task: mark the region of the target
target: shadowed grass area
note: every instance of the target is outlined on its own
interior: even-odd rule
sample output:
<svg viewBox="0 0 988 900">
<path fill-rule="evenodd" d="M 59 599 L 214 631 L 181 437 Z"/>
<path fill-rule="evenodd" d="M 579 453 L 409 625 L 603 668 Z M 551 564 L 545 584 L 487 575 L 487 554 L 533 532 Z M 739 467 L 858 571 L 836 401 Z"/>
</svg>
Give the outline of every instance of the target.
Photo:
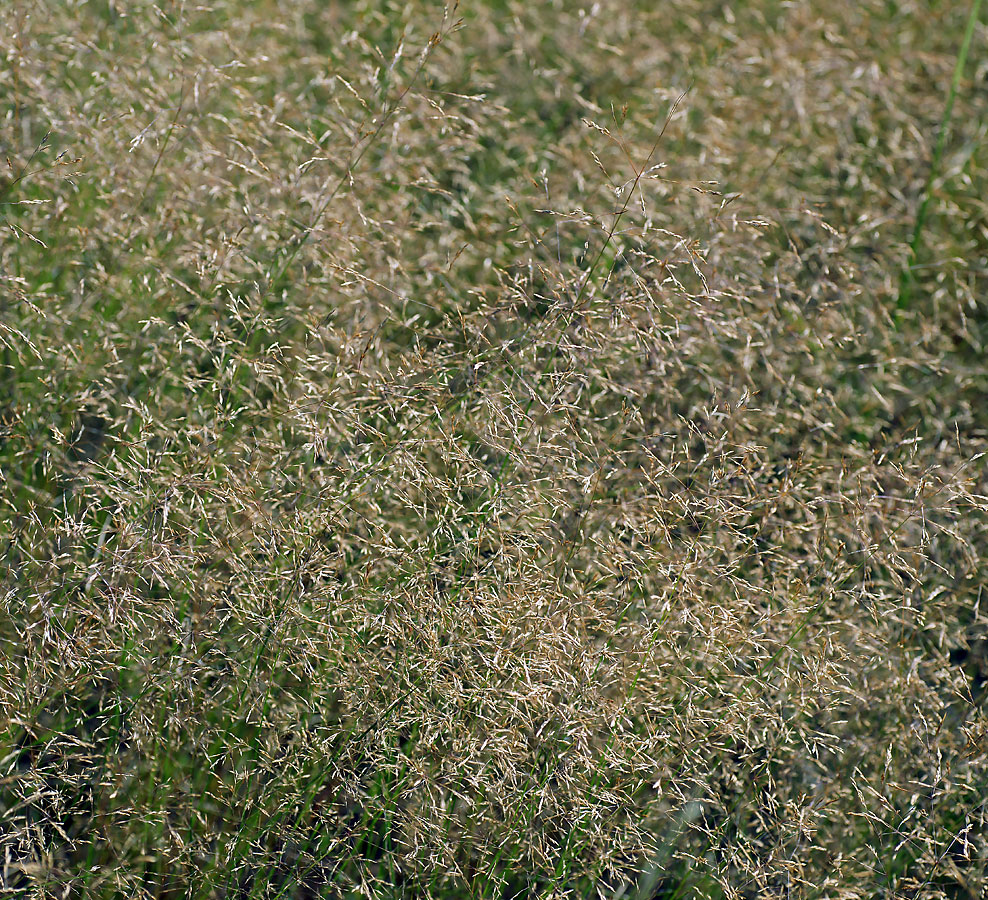
<svg viewBox="0 0 988 900">
<path fill-rule="evenodd" d="M 986 538 L 986 73 L 980 4 L 633 2 L 220 1 L 206 5 L 105 2 L 14 3 L 0 7 L 0 218 L 0 875 L 0 896 L 78 898 L 531 898 L 980 897 L 988 886 Z"/>
</svg>

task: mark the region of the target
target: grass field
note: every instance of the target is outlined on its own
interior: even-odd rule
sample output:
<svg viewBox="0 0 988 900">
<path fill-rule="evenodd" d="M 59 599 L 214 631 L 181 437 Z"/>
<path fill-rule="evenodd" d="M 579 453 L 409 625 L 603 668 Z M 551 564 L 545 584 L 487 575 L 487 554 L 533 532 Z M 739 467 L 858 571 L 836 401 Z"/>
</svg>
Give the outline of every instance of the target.
<svg viewBox="0 0 988 900">
<path fill-rule="evenodd" d="M 7 0 L 0 11 L 0 898 L 420 898 L 424 900 L 866 898 L 984 898 L 988 887 L 988 212 L 988 36 L 980 1 L 464 0 L 206 0 Z"/>
</svg>

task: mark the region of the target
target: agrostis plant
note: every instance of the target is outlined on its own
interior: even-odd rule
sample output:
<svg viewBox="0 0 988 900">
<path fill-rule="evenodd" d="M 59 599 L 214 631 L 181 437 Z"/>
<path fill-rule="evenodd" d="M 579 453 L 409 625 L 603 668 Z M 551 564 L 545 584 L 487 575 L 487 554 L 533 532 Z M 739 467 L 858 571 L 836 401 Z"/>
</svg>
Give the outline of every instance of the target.
<svg viewBox="0 0 988 900">
<path fill-rule="evenodd" d="M 203 5 L 125 0 L 14 0 L 0 6 L 0 217 L 0 896 L 50 898 L 663 898 L 984 897 L 988 867 L 986 431 L 988 420 L 984 25 L 960 5 L 911 2 L 623 2 L 219 0 Z"/>
</svg>

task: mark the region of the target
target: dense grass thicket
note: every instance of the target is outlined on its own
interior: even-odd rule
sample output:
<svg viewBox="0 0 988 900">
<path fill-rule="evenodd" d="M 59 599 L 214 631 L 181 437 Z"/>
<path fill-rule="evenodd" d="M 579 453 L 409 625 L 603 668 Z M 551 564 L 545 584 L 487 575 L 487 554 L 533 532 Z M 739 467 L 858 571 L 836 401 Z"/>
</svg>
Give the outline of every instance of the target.
<svg viewBox="0 0 988 900">
<path fill-rule="evenodd" d="M 205 0 L 5 0 L 0 14 L 0 896 L 51 898 L 420 898 L 426 900 L 947 897 L 980 900 L 988 889 L 988 286 L 988 36 L 976 6 L 919 0 L 527 0 Z"/>
</svg>

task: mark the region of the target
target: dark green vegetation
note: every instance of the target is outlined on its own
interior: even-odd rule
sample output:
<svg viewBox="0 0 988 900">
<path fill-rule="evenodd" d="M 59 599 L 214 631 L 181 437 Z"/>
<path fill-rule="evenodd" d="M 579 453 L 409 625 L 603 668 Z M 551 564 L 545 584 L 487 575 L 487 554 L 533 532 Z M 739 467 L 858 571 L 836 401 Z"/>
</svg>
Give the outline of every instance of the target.
<svg viewBox="0 0 988 900">
<path fill-rule="evenodd" d="M 982 897 L 988 868 L 988 573 L 988 300 L 988 70 L 985 28 L 964 4 L 872 2 L 474 2 L 274 0 L 14 2 L 0 3 L 0 554 L 0 896 L 104 898 L 662 898 Z"/>
</svg>

